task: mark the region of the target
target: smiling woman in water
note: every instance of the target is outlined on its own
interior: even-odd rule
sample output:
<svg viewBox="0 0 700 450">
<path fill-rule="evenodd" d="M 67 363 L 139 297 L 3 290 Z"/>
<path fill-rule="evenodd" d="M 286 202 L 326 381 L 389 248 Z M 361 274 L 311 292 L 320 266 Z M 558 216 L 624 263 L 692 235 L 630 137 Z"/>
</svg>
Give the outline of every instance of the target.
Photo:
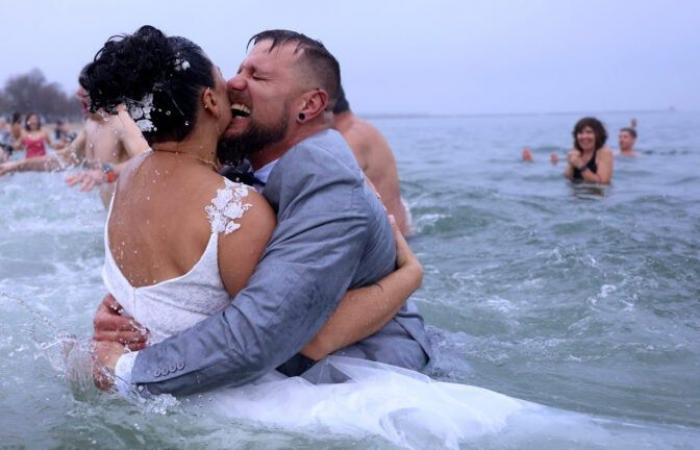
<svg viewBox="0 0 700 450">
<path fill-rule="evenodd" d="M 585 117 L 578 121 L 573 129 L 574 147 L 567 155 L 568 164 L 563 175 L 573 181 L 582 181 L 601 184 L 609 184 L 612 178 L 613 170 L 613 154 L 605 145 L 607 138 L 607 133 L 602 123 L 598 119 L 591 117 Z"/>
</svg>

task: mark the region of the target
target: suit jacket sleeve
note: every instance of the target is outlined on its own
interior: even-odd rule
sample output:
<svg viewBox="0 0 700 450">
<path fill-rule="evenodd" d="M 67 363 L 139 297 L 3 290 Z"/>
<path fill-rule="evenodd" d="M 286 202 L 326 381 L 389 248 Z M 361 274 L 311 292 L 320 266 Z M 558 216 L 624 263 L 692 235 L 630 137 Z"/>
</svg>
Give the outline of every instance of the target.
<svg viewBox="0 0 700 450">
<path fill-rule="evenodd" d="M 315 335 L 337 306 L 352 281 L 368 242 L 368 227 L 370 215 L 364 183 L 359 171 L 320 148 L 297 147 L 289 151 L 277 164 L 265 193 L 278 210 L 278 224 L 258 266 L 248 284 L 225 310 L 162 342 L 142 350 L 136 359 L 132 375 L 132 383 L 145 386 L 150 393 L 191 394 L 226 385 L 239 385 L 259 377 L 292 357 Z"/>
</svg>

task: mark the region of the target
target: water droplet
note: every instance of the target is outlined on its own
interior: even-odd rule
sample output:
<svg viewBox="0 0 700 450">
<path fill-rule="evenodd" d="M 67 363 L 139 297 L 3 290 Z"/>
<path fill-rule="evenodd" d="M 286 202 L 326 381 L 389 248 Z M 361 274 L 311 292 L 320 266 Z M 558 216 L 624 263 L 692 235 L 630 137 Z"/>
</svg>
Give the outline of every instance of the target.
<svg viewBox="0 0 700 450">
<path fill-rule="evenodd" d="M 189 121 L 185 121 L 184 124 L 184 126 L 187 126 L 185 127 L 189 126 L 190 122 L 189 124 Z"/>
<path fill-rule="evenodd" d="M 171 115 L 171 111 L 170 110 L 166 110 L 165 113 L 166 116 L 170 116 Z"/>
</svg>

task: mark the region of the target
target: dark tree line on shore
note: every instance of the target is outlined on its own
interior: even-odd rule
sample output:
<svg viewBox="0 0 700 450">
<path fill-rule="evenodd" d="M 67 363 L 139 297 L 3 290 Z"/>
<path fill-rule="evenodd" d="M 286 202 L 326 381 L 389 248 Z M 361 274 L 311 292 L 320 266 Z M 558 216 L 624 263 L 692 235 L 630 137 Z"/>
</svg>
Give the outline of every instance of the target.
<svg viewBox="0 0 700 450">
<path fill-rule="evenodd" d="M 54 121 L 59 119 L 80 120 L 81 114 L 81 108 L 76 98 L 71 94 L 66 94 L 57 83 L 47 81 L 43 73 L 36 68 L 27 73 L 15 76 L 7 80 L 4 87 L 0 92 L 0 113 L 6 117 L 17 111 L 24 115 L 30 112 L 35 112 L 48 121 Z"/>
</svg>

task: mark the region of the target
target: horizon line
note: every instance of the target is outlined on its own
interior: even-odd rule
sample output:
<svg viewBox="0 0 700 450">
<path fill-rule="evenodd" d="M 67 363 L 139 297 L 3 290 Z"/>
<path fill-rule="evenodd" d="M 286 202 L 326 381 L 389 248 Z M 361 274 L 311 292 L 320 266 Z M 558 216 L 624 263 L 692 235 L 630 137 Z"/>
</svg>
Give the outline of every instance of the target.
<svg viewBox="0 0 700 450">
<path fill-rule="evenodd" d="M 473 113 L 439 113 L 417 112 L 410 113 L 390 112 L 379 112 L 357 113 L 357 115 L 362 117 L 379 119 L 388 118 L 403 118 L 407 119 L 416 118 L 449 118 L 472 117 L 511 116 L 527 116 L 540 115 L 544 116 L 555 115 L 590 115 L 591 111 L 572 110 L 567 111 L 550 111 L 544 112 L 540 111 L 534 112 L 495 112 Z M 639 114 L 662 113 L 695 113 L 700 111 L 692 109 L 688 110 L 682 110 L 672 107 L 666 108 L 655 108 L 635 110 L 631 109 L 617 109 L 596 111 L 595 114 Z"/>
</svg>

